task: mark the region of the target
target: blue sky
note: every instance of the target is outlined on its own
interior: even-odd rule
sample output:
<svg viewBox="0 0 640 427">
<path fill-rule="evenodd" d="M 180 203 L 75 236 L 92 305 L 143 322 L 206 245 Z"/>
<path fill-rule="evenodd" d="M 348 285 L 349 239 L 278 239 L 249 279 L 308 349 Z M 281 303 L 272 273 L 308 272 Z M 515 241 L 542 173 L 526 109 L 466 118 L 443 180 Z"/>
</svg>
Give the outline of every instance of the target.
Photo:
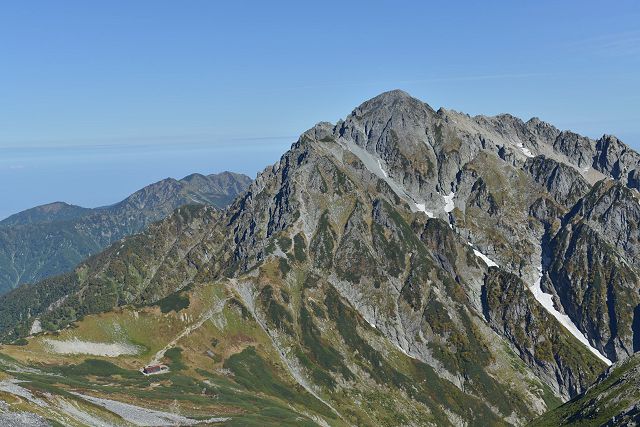
<svg viewBox="0 0 640 427">
<path fill-rule="evenodd" d="M 640 3 L 636 1 L 597 2 L 591 1 L 390 2 L 178 1 L 43 1 L 3 2 L 0 11 L 0 192 L 4 195 L 0 217 L 41 203 L 62 200 L 90 207 L 112 203 L 150 182 L 169 176 L 180 177 L 193 172 L 210 173 L 228 169 L 252 175 L 277 159 L 302 131 L 323 120 L 334 121 L 348 114 L 358 103 L 388 89 L 402 88 L 436 108 L 442 106 L 474 114 L 509 112 L 525 119 L 536 115 L 564 129 L 572 129 L 592 137 L 613 132 L 636 149 L 640 148 Z"/>
</svg>

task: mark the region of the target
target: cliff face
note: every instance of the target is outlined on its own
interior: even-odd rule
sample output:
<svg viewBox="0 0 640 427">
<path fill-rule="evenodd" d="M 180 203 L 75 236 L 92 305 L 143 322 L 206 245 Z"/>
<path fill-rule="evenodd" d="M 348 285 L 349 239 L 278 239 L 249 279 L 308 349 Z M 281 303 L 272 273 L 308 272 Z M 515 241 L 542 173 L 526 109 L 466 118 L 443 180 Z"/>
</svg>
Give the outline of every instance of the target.
<svg viewBox="0 0 640 427">
<path fill-rule="evenodd" d="M 0 300 L 0 329 L 6 340 L 27 334 L 36 317 L 46 328 L 57 329 L 87 314 L 107 311 L 117 306 L 154 304 L 175 292 L 220 282 L 245 319 L 263 330 L 292 379 L 330 407 L 341 419 L 354 424 L 391 424 L 388 414 L 401 414 L 405 425 L 454 425 L 523 424 L 556 403 L 584 391 L 610 361 L 627 358 L 638 341 L 637 192 L 630 181 L 620 179 L 602 158 L 605 145 L 569 132 L 562 132 L 536 119 L 525 122 L 511 116 L 473 117 L 442 109 L 438 111 L 398 90 L 368 100 L 337 124 L 321 123 L 304 133 L 278 163 L 266 169 L 228 209 L 183 208 L 137 237 L 128 238 L 87 261 L 71 274 L 8 294 Z M 638 170 L 627 153 L 619 169 Z M 369 404 L 366 416 L 353 402 Z M 103 295 L 98 305 L 89 295 Z"/>
<path fill-rule="evenodd" d="M 623 359 L 640 349 L 637 344 L 640 336 L 639 306 L 640 302 L 638 269 L 640 265 L 638 238 L 638 225 L 640 221 L 640 207 L 637 196 L 617 181 L 597 183 L 586 196 L 578 202 L 562 220 L 563 224 L 550 242 L 549 249 L 549 269 L 550 285 L 558 296 L 566 312 L 580 327 L 595 345 L 613 360 Z"/>
</svg>

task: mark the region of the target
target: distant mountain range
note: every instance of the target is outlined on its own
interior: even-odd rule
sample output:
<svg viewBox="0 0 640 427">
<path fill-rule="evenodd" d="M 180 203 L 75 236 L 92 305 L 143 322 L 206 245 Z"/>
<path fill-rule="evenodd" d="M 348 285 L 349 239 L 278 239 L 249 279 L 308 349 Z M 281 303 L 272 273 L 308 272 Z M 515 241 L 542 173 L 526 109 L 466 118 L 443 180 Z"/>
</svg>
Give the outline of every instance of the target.
<svg viewBox="0 0 640 427">
<path fill-rule="evenodd" d="M 179 180 L 169 178 L 147 186 L 114 205 L 90 209 L 58 202 L 40 206 L 15 214 L 0 222 L 0 295 L 24 283 L 32 283 L 54 275 L 69 271 L 88 256 L 99 252 L 112 243 L 126 236 L 140 232 L 150 223 L 163 219 L 178 207 L 189 204 L 198 204 L 224 208 L 251 183 L 251 179 L 244 175 L 228 172 L 210 175 L 193 174 Z"/>
<path fill-rule="evenodd" d="M 6 377 L 4 389 L 23 394 L 27 388 L 34 400 L 16 408 L 59 423 L 90 418 L 108 424 L 132 424 L 133 412 L 159 417 L 186 417 L 188 423 L 266 426 L 493 426 L 577 422 L 588 425 L 634 419 L 640 325 L 640 155 L 611 135 L 594 140 L 532 118 L 526 122 L 508 114 L 486 118 L 433 107 L 401 91 L 389 91 L 363 103 L 336 124 L 321 122 L 302 134 L 276 164 L 267 168 L 226 209 L 189 205 L 180 208 L 140 233 L 120 240 L 68 272 L 0 296 L 0 367 Z M 146 365 L 166 365 L 161 374 L 146 376 L 138 371 Z M 134 203 L 123 217 L 135 217 L 145 203 Z M 57 209 L 62 218 L 79 214 L 72 209 Z M 21 221 L 38 222 L 42 212 L 34 212 Z"/>
</svg>

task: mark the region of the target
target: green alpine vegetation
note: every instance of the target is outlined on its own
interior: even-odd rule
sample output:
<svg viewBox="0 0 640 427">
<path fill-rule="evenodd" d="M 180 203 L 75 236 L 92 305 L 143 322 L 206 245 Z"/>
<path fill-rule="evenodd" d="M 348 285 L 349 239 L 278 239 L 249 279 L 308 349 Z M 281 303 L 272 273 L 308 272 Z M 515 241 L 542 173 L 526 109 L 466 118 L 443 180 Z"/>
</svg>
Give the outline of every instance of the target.
<svg viewBox="0 0 640 427">
<path fill-rule="evenodd" d="M 167 217 L 178 207 L 189 204 L 200 204 L 224 208 L 251 183 L 251 179 L 245 175 L 225 172 L 208 176 L 193 174 L 179 180 L 169 178 L 147 186 L 118 203 L 108 206 L 89 209 L 58 202 L 40 206 L 18 213 L 0 222 L 0 294 L 4 294 L 22 284 L 34 283 L 46 278 L 70 271 L 88 256 L 95 254 L 124 237 L 141 232 L 151 223 Z"/>
<path fill-rule="evenodd" d="M 640 420 L 640 354 L 637 354 L 613 366 L 582 394 L 532 422 L 530 427 L 589 426 L 619 426 L 636 425 Z"/>
</svg>

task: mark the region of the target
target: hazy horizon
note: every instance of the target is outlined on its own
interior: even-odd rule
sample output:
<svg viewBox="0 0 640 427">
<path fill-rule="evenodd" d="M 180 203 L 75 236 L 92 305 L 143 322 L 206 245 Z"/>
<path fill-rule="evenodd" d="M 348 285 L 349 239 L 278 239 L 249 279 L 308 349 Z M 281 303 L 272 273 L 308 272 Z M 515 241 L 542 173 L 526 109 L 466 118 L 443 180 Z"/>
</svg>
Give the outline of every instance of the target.
<svg viewBox="0 0 640 427">
<path fill-rule="evenodd" d="M 201 1 L 183 3 L 140 1 L 90 5 L 77 1 L 6 4 L 0 8 L 0 52 L 4 65 L 0 70 L 0 174 L 2 191 L 10 196 L 0 209 L 0 218 L 40 204 L 59 201 L 91 207 L 113 203 L 144 186 L 163 178 L 231 170 L 252 176 L 279 158 L 299 134 L 320 121 L 337 121 L 362 102 L 384 91 L 399 88 L 437 108 L 445 107 L 474 115 L 509 113 L 525 119 L 536 116 L 556 126 L 595 138 L 613 133 L 635 149 L 640 149 L 640 32 L 637 28 L 640 6 L 629 0 L 606 5 L 596 2 L 540 2 L 522 5 L 509 2 L 440 4 L 369 2 L 327 2 L 320 8 L 293 2 L 232 4 Z"/>
</svg>

